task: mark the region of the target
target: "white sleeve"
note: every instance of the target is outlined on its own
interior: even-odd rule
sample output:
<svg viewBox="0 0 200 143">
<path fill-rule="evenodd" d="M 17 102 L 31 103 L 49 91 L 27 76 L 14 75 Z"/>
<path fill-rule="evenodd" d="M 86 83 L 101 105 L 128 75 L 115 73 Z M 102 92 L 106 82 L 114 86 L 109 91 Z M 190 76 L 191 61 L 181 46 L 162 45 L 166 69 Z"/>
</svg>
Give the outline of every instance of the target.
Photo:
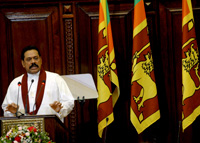
<svg viewBox="0 0 200 143">
<path fill-rule="evenodd" d="M 58 75 L 58 78 L 57 76 L 56 81 L 58 86 L 59 92 L 59 100 L 62 104 L 63 108 L 60 110 L 59 115 L 60 118 L 64 118 L 65 117 L 73 110 L 74 106 L 74 99 L 71 92 L 70 92 L 69 88 L 67 84 L 62 77 Z"/>
<path fill-rule="evenodd" d="M 14 95 L 18 93 L 17 89 L 17 85 L 14 86 L 15 82 L 13 81 L 12 81 L 8 88 L 7 93 L 2 104 L 2 108 L 4 112 L 4 116 L 14 116 L 16 115 L 8 111 L 5 111 L 7 106 L 9 105 L 7 104 L 16 103 L 17 99 L 15 98 L 18 96 Z"/>
</svg>

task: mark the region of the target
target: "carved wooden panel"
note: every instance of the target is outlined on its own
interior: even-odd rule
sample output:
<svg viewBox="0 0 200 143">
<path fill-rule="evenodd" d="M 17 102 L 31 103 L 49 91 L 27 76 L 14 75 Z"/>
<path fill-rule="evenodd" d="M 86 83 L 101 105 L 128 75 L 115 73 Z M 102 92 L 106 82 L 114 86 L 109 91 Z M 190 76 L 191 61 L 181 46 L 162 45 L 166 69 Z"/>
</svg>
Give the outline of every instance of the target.
<svg viewBox="0 0 200 143">
<path fill-rule="evenodd" d="M 74 64 L 75 64 L 74 57 L 74 47 L 73 32 L 74 28 L 73 30 L 73 19 L 69 18 L 70 19 L 64 19 L 65 36 L 65 41 L 66 53 L 67 59 L 66 57 L 67 70 L 67 74 L 73 74 L 75 73 L 75 69 Z"/>
<path fill-rule="evenodd" d="M 75 61 L 74 56 L 75 58 L 74 45 L 74 34 L 73 19 L 69 14 L 71 14 L 72 13 L 71 8 L 73 7 L 69 6 L 65 6 L 64 4 L 63 9 L 64 7 L 63 15 L 64 13 L 63 18 L 64 28 L 65 42 L 66 60 L 65 59 L 67 68 L 66 69 L 66 74 L 75 74 Z M 79 103 L 75 102 L 75 106 L 73 110 L 68 117 L 69 121 L 68 120 L 69 124 L 68 126 L 69 128 L 69 141 L 72 143 L 76 143 L 77 141 L 77 106 L 77 104 Z M 67 12 L 68 14 L 66 14 Z"/>
</svg>

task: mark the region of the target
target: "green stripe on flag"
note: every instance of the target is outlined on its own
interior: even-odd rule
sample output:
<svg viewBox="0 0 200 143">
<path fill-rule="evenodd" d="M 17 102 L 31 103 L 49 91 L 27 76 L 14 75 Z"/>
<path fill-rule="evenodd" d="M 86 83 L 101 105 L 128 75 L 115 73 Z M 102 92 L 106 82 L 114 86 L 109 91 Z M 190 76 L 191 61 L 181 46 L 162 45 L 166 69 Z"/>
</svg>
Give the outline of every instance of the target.
<svg viewBox="0 0 200 143">
<path fill-rule="evenodd" d="M 106 9 L 107 21 L 107 25 L 108 25 L 110 21 L 110 17 L 108 5 L 107 0 L 106 3 Z"/>
<path fill-rule="evenodd" d="M 134 6 L 141 1 L 142 0 L 134 0 Z"/>
</svg>

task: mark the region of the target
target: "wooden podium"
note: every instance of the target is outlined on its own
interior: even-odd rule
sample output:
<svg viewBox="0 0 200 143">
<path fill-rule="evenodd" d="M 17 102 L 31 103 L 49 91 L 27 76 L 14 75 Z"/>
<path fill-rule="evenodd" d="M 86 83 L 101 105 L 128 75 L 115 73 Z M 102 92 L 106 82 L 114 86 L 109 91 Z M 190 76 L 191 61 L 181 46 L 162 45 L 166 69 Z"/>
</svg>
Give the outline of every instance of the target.
<svg viewBox="0 0 200 143">
<path fill-rule="evenodd" d="M 33 116 L 29 115 L 27 116 L 20 116 L 20 118 L 14 117 L 0 117 L 1 125 L 0 123 L 1 131 L 1 135 L 7 133 L 13 126 L 21 124 L 24 125 L 33 125 L 39 130 L 48 132 L 51 139 L 53 141 L 57 143 L 67 143 L 67 138 L 68 130 L 64 124 L 60 120 L 56 115 L 35 115 Z"/>
</svg>

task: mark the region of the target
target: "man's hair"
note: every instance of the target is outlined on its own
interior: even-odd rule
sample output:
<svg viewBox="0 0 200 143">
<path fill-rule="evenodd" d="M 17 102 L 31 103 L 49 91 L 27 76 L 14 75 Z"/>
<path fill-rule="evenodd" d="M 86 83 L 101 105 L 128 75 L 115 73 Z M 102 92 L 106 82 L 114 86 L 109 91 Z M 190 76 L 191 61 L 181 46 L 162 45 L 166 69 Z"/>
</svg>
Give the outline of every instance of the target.
<svg viewBox="0 0 200 143">
<path fill-rule="evenodd" d="M 37 51 L 40 57 L 41 55 L 39 49 L 35 46 L 31 45 L 29 46 L 27 46 L 22 50 L 21 55 L 21 60 L 24 60 L 24 55 L 26 51 L 33 50 L 37 50 Z"/>
</svg>

